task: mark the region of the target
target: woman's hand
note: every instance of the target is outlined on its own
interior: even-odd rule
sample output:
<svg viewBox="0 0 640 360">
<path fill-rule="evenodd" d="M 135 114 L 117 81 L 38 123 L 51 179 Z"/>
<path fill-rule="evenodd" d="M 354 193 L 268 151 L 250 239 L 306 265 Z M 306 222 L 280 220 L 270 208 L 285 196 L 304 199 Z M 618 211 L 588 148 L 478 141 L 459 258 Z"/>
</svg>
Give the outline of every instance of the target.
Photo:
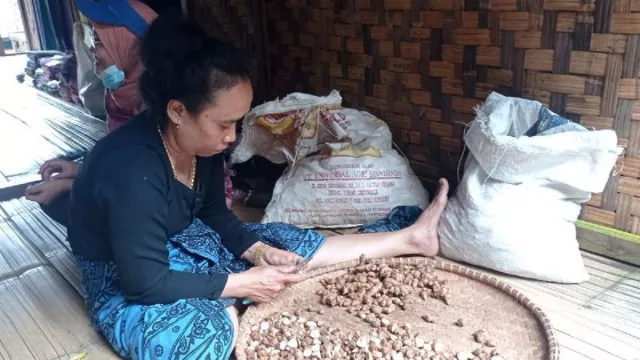
<svg viewBox="0 0 640 360">
<path fill-rule="evenodd" d="M 302 257 L 295 253 L 271 247 L 265 250 L 262 256 L 262 261 L 261 265 L 284 266 L 296 266 L 301 264 L 304 260 Z"/>
<path fill-rule="evenodd" d="M 39 173 L 44 181 L 48 181 L 54 179 L 63 179 L 61 178 L 71 179 L 76 177 L 80 167 L 80 164 L 70 161 L 59 159 L 53 159 L 45 162 L 40 168 Z"/>
<path fill-rule="evenodd" d="M 228 280 L 221 297 L 233 297 L 248 298 L 256 302 L 268 302 L 276 298 L 281 291 L 288 286 L 297 283 L 306 279 L 305 275 L 296 273 L 296 266 L 274 266 L 267 265 L 250 268 L 252 269 L 241 273 L 229 275 Z"/>
<path fill-rule="evenodd" d="M 300 265 L 304 260 L 302 257 L 292 252 L 282 250 L 269 246 L 267 246 L 261 255 L 261 260 L 259 265 L 285 266 L 294 265 Z M 263 242 L 255 242 L 241 257 L 243 259 L 255 265 L 255 257 L 259 248 L 266 246 Z"/>
<path fill-rule="evenodd" d="M 73 181 L 72 179 L 54 179 L 53 180 L 45 181 L 41 183 L 27 187 L 25 194 L 26 199 L 36 202 L 43 205 L 47 205 L 58 196 L 62 193 L 71 189 Z"/>
</svg>

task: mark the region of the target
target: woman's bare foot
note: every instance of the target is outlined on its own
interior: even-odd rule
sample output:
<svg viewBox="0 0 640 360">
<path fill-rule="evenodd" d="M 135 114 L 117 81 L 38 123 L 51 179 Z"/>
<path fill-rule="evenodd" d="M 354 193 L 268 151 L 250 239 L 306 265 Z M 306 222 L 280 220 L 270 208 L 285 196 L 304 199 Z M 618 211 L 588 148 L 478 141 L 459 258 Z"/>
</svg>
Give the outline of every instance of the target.
<svg viewBox="0 0 640 360">
<path fill-rule="evenodd" d="M 425 256 L 436 256 L 439 250 L 439 237 L 437 231 L 437 226 L 441 216 L 442 212 L 446 206 L 448 199 L 448 194 L 449 186 L 446 179 L 439 179 L 439 188 L 437 193 L 433 200 L 416 221 L 409 229 L 411 233 L 409 241 L 411 247 L 415 249 L 415 253 Z"/>
</svg>

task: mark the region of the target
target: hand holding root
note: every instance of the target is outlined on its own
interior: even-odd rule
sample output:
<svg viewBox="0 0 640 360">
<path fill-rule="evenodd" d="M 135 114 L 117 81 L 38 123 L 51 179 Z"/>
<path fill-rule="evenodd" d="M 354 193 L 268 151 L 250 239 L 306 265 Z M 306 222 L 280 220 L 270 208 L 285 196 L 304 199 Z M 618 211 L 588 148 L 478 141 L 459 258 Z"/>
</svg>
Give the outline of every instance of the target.
<svg viewBox="0 0 640 360">
<path fill-rule="evenodd" d="M 304 259 L 302 257 L 295 253 L 284 250 L 276 249 L 278 248 L 269 247 L 264 253 L 262 257 L 262 264 L 274 266 L 296 266 L 300 265 L 304 263 Z"/>
<path fill-rule="evenodd" d="M 259 303 L 268 302 L 276 298 L 282 290 L 289 286 L 302 281 L 306 279 L 306 275 L 297 273 L 296 265 L 282 266 L 263 265 L 255 267 L 247 271 L 237 274 L 231 274 L 224 292 L 223 293 L 223 298 L 227 292 L 227 296 L 247 298 Z"/>
</svg>

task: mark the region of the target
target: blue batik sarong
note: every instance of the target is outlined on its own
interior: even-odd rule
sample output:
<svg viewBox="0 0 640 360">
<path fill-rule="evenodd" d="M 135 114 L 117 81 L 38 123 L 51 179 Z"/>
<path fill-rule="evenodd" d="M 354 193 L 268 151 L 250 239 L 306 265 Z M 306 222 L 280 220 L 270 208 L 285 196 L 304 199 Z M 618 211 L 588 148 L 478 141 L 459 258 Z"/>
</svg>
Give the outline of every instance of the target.
<svg viewBox="0 0 640 360">
<path fill-rule="evenodd" d="M 538 117 L 538 121 L 524 134 L 528 137 L 549 135 L 560 132 L 573 131 L 587 131 L 587 129 L 582 126 L 552 112 L 547 107 L 542 107 L 539 112 Z"/>
<path fill-rule="evenodd" d="M 81 272 L 86 305 L 89 311 L 93 325 L 107 340 L 118 354 L 126 359 L 147 360 L 209 360 L 228 359 L 233 348 L 234 334 L 233 324 L 225 308 L 234 304 L 236 299 L 211 300 L 202 298 L 183 299 L 171 304 L 141 305 L 130 303 L 120 289 L 117 268 L 113 262 L 90 261 L 77 256 L 77 261 Z M 168 243 L 170 268 L 175 271 L 195 273 L 236 273 L 248 270 L 253 265 L 237 257 L 224 247 L 218 234 L 199 220 L 195 220 L 187 229 L 169 239 Z M 306 259 L 312 256 L 325 241 L 325 237 L 318 232 L 300 229 L 292 225 L 280 223 L 258 224 L 251 223 L 244 225 L 248 230 L 260 234 L 262 241 L 274 247 L 294 252 Z M 361 232 L 381 232 L 401 229 L 414 223 L 422 210 L 414 207 L 401 207 L 393 210 L 386 219 L 362 227 Z"/>
</svg>

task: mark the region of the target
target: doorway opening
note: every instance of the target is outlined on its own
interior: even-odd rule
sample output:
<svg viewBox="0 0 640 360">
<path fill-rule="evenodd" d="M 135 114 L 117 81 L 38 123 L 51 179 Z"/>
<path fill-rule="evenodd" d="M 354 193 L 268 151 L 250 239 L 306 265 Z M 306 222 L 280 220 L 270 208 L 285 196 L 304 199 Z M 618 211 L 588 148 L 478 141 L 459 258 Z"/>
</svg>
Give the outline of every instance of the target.
<svg viewBox="0 0 640 360">
<path fill-rule="evenodd" d="M 25 24 L 20 0 L 4 0 L 0 2 L 0 56 L 13 55 L 23 53 L 30 50 L 28 35 L 25 29 Z"/>
</svg>

